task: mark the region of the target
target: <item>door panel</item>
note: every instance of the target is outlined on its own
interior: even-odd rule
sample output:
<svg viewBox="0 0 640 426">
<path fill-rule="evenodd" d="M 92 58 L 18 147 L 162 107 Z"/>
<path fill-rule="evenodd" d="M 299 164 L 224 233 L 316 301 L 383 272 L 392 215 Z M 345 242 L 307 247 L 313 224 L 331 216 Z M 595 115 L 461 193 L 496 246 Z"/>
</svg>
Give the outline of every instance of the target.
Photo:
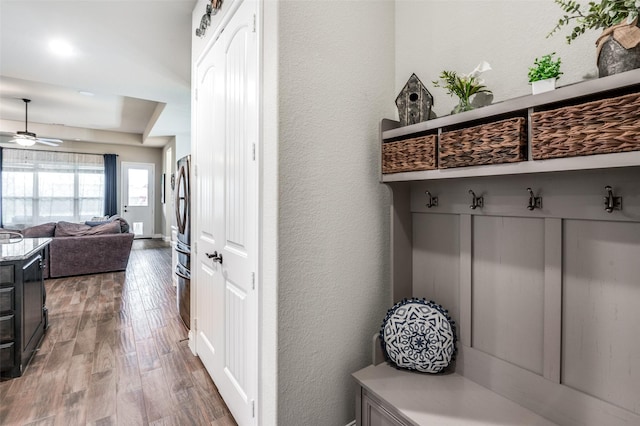
<svg viewBox="0 0 640 426">
<path fill-rule="evenodd" d="M 247 386 L 246 369 L 247 356 L 249 348 L 244 337 L 246 332 L 245 327 L 245 319 L 247 316 L 247 293 L 233 283 L 226 281 L 226 304 L 225 324 L 226 328 L 225 350 L 225 371 L 226 377 L 233 385 L 242 400 L 247 401 L 247 396 L 245 390 Z"/>
<path fill-rule="evenodd" d="M 225 295 L 225 379 L 219 386 L 220 391 L 239 424 L 253 424 L 251 403 L 257 384 L 257 297 L 253 285 L 256 256 L 257 211 L 256 194 L 256 164 L 253 158 L 253 146 L 257 141 L 257 89 L 255 84 L 257 75 L 257 52 L 256 35 L 253 31 L 254 4 L 246 1 L 238 10 L 232 22 L 225 30 L 225 84 L 226 88 L 225 105 L 225 149 L 224 166 L 219 177 L 224 181 L 223 226 L 224 245 L 221 249 L 224 260 L 223 267 L 226 288 Z"/>
<path fill-rule="evenodd" d="M 229 46 L 227 48 L 225 58 L 227 83 L 226 102 L 226 119 L 227 123 L 225 168 L 226 196 L 225 202 L 226 210 L 225 214 L 226 222 L 225 231 L 227 245 L 244 247 L 245 241 L 246 217 L 246 196 L 247 143 L 248 129 L 239 123 L 245 123 L 246 94 L 247 64 L 246 51 L 249 34 L 246 26 L 242 26 L 232 35 Z"/>
<path fill-rule="evenodd" d="M 223 323 L 223 311 L 214 306 L 202 306 L 205 304 L 198 304 L 197 312 L 198 318 L 198 328 L 196 331 L 196 345 L 198 354 L 214 381 L 220 380 L 220 376 L 222 371 L 221 355 L 220 351 L 223 350 L 222 334 L 220 328 Z M 217 300 L 222 300 L 224 296 L 220 286 L 215 285 L 216 280 L 218 273 L 215 269 L 204 263 L 199 263 L 198 280 L 202 285 L 198 286 L 198 300 L 207 301 L 210 303 Z"/>
<path fill-rule="evenodd" d="M 197 67 L 196 133 L 196 145 L 195 154 L 192 159 L 196 165 L 195 181 L 197 197 L 194 201 L 195 207 L 196 242 L 198 246 L 196 257 L 195 279 L 192 283 L 195 289 L 192 301 L 195 308 L 197 320 L 196 329 L 196 351 L 214 380 L 219 382 L 223 369 L 223 304 L 224 296 L 219 267 L 208 256 L 216 251 L 215 203 L 216 191 L 214 168 L 219 155 L 216 150 L 216 142 L 220 135 L 220 117 L 221 111 L 219 94 L 221 82 L 221 70 L 216 64 L 216 57 L 220 55 L 220 48 L 215 45 L 210 54 Z"/>
</svg>

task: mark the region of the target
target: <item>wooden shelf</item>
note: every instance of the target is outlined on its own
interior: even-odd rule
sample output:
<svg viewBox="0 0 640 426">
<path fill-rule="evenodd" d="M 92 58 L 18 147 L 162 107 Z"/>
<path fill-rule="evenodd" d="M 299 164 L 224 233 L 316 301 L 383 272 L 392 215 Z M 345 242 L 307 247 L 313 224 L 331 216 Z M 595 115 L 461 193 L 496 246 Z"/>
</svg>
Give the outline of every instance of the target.
<svg viewBox="0 0 640 426">
<path fill-rule="evenodd" d="M 474 110 L 430 120 L 405 127 L 399 127 L 397 122 L 390 120 L 383 120 L 381 124 L 381 142 L 396 140 L 422 134 L 440 132 L 442 129 L 492 121 L 503 117 L 528 115 L 537 110 L 553 108 L 590 99 L 640 91 L 640 69 L 630 71 L 603 78 L 586 81 L 562 87 L 555 90 L 537 95 L 529 95 L 494 104 Z M 388 174 L 381 174 L 380 182 L 395 182 L 440 179 L 450 179 L 474 177 L 556 172 L 640 166 L 640 151 L 635 152 L 617 153 L 543 160 L 530 160 L 517 163 L 462 167 L 446 169 Z"/>
<path fill-rule="evenodd" d="M 539 173 L 601 169 L 640 166 L 640 151 L 634 152 L 618 153 L 544 160 L 532 161 L 534 160 L 515 163 L 464 167 L 423 171 L 399 173 L 383 175 L 382 182 L 393 182 L 458 178 L 479 177 Z"/>
</svg>

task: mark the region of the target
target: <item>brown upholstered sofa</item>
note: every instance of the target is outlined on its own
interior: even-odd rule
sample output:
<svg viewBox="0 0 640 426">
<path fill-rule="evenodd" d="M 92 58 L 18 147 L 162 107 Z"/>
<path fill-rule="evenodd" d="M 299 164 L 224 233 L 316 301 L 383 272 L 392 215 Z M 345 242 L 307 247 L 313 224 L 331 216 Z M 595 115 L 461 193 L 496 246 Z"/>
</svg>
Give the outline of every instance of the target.
<svg viewBox="0 0 640 426">
<path fill-rule="evenodd" d="M 68 276 L 100 273 L 126 270 L 132 245 L 134 234 L 129 232 L 128 224 L 121 217 L 117 219 L 93 226 L 68 222 L 48 223 L 21 230 L 24 237 L 47 237 L 52 238 L 48 251 L 44 273 L 44 278 L 54 278 Z"/>
</svg>

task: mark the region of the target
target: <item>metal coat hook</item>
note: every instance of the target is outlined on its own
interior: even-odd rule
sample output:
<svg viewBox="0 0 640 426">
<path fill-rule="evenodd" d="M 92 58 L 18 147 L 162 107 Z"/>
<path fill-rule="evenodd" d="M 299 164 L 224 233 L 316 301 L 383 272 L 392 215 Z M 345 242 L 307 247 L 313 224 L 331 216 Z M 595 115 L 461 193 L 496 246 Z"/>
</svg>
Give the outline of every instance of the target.
<svg viewBox="0 0 640 426">
<path fill-rule="evenodd" d="M 471 209 L 475 209 L 479 207 L 482 208 L 484 204 L 484 200 L 483 196 L 477 197 L 474 191 L 470 190 L 468 191 L 472 196 L 472 203 L 470 206 Z"/>
<path fill-rule="evenodd" d="M 527 188 L 527 190 L 529 194 L 529 201 L 527 207 L 529 210 L 533 210 L 537 208 L 541 209 L 542 207 L 542 197 L 536 197 L 533 192 L 531 188 Z"/>
<path fill-rule="evenodd" d="M 605 211 L 611 214 L 613 210 L 622 210 L 622 196 L 614 196 L 613 192 L 612 187 L 607 185 L 605 188 L 607 194 L 604 198 Z"/>
<path fill-rule="evenodd" d="M 431 191 L 426 190 L 425 193 L 427 197 L 427 202 L 426 207 L 429 208 L 435 207 L 438 206 L 438 197 L 436 196 L 432 196 L 430 192 Z"/>
</svg>

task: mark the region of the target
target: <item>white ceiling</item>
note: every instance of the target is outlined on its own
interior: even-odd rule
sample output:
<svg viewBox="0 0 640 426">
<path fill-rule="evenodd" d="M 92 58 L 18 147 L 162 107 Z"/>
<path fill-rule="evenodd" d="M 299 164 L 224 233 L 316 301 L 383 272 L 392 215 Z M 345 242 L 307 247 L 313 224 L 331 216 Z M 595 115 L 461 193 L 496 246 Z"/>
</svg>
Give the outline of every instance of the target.
<svg viewBox="0 0 640 426">
<path fill-rule="evenodd" d="M 190 69 L 192 24 L 190 16 L 197 0 L 90 0 L 68 1 L 46 0 L 0 0 L 0 132 L 25 131 L 23 98 L 31 99 L 29 106 L 29 130 L 43 137 L 144 146 L 162 146 L 174 136 L 190 134 Z M 49 42 L 60 38 L 73 46 L 73 53 L 65 58 L 50 52 Z M 92 92 L 93 96 L 82 95 L 79 91 Z"/>
</svg>

